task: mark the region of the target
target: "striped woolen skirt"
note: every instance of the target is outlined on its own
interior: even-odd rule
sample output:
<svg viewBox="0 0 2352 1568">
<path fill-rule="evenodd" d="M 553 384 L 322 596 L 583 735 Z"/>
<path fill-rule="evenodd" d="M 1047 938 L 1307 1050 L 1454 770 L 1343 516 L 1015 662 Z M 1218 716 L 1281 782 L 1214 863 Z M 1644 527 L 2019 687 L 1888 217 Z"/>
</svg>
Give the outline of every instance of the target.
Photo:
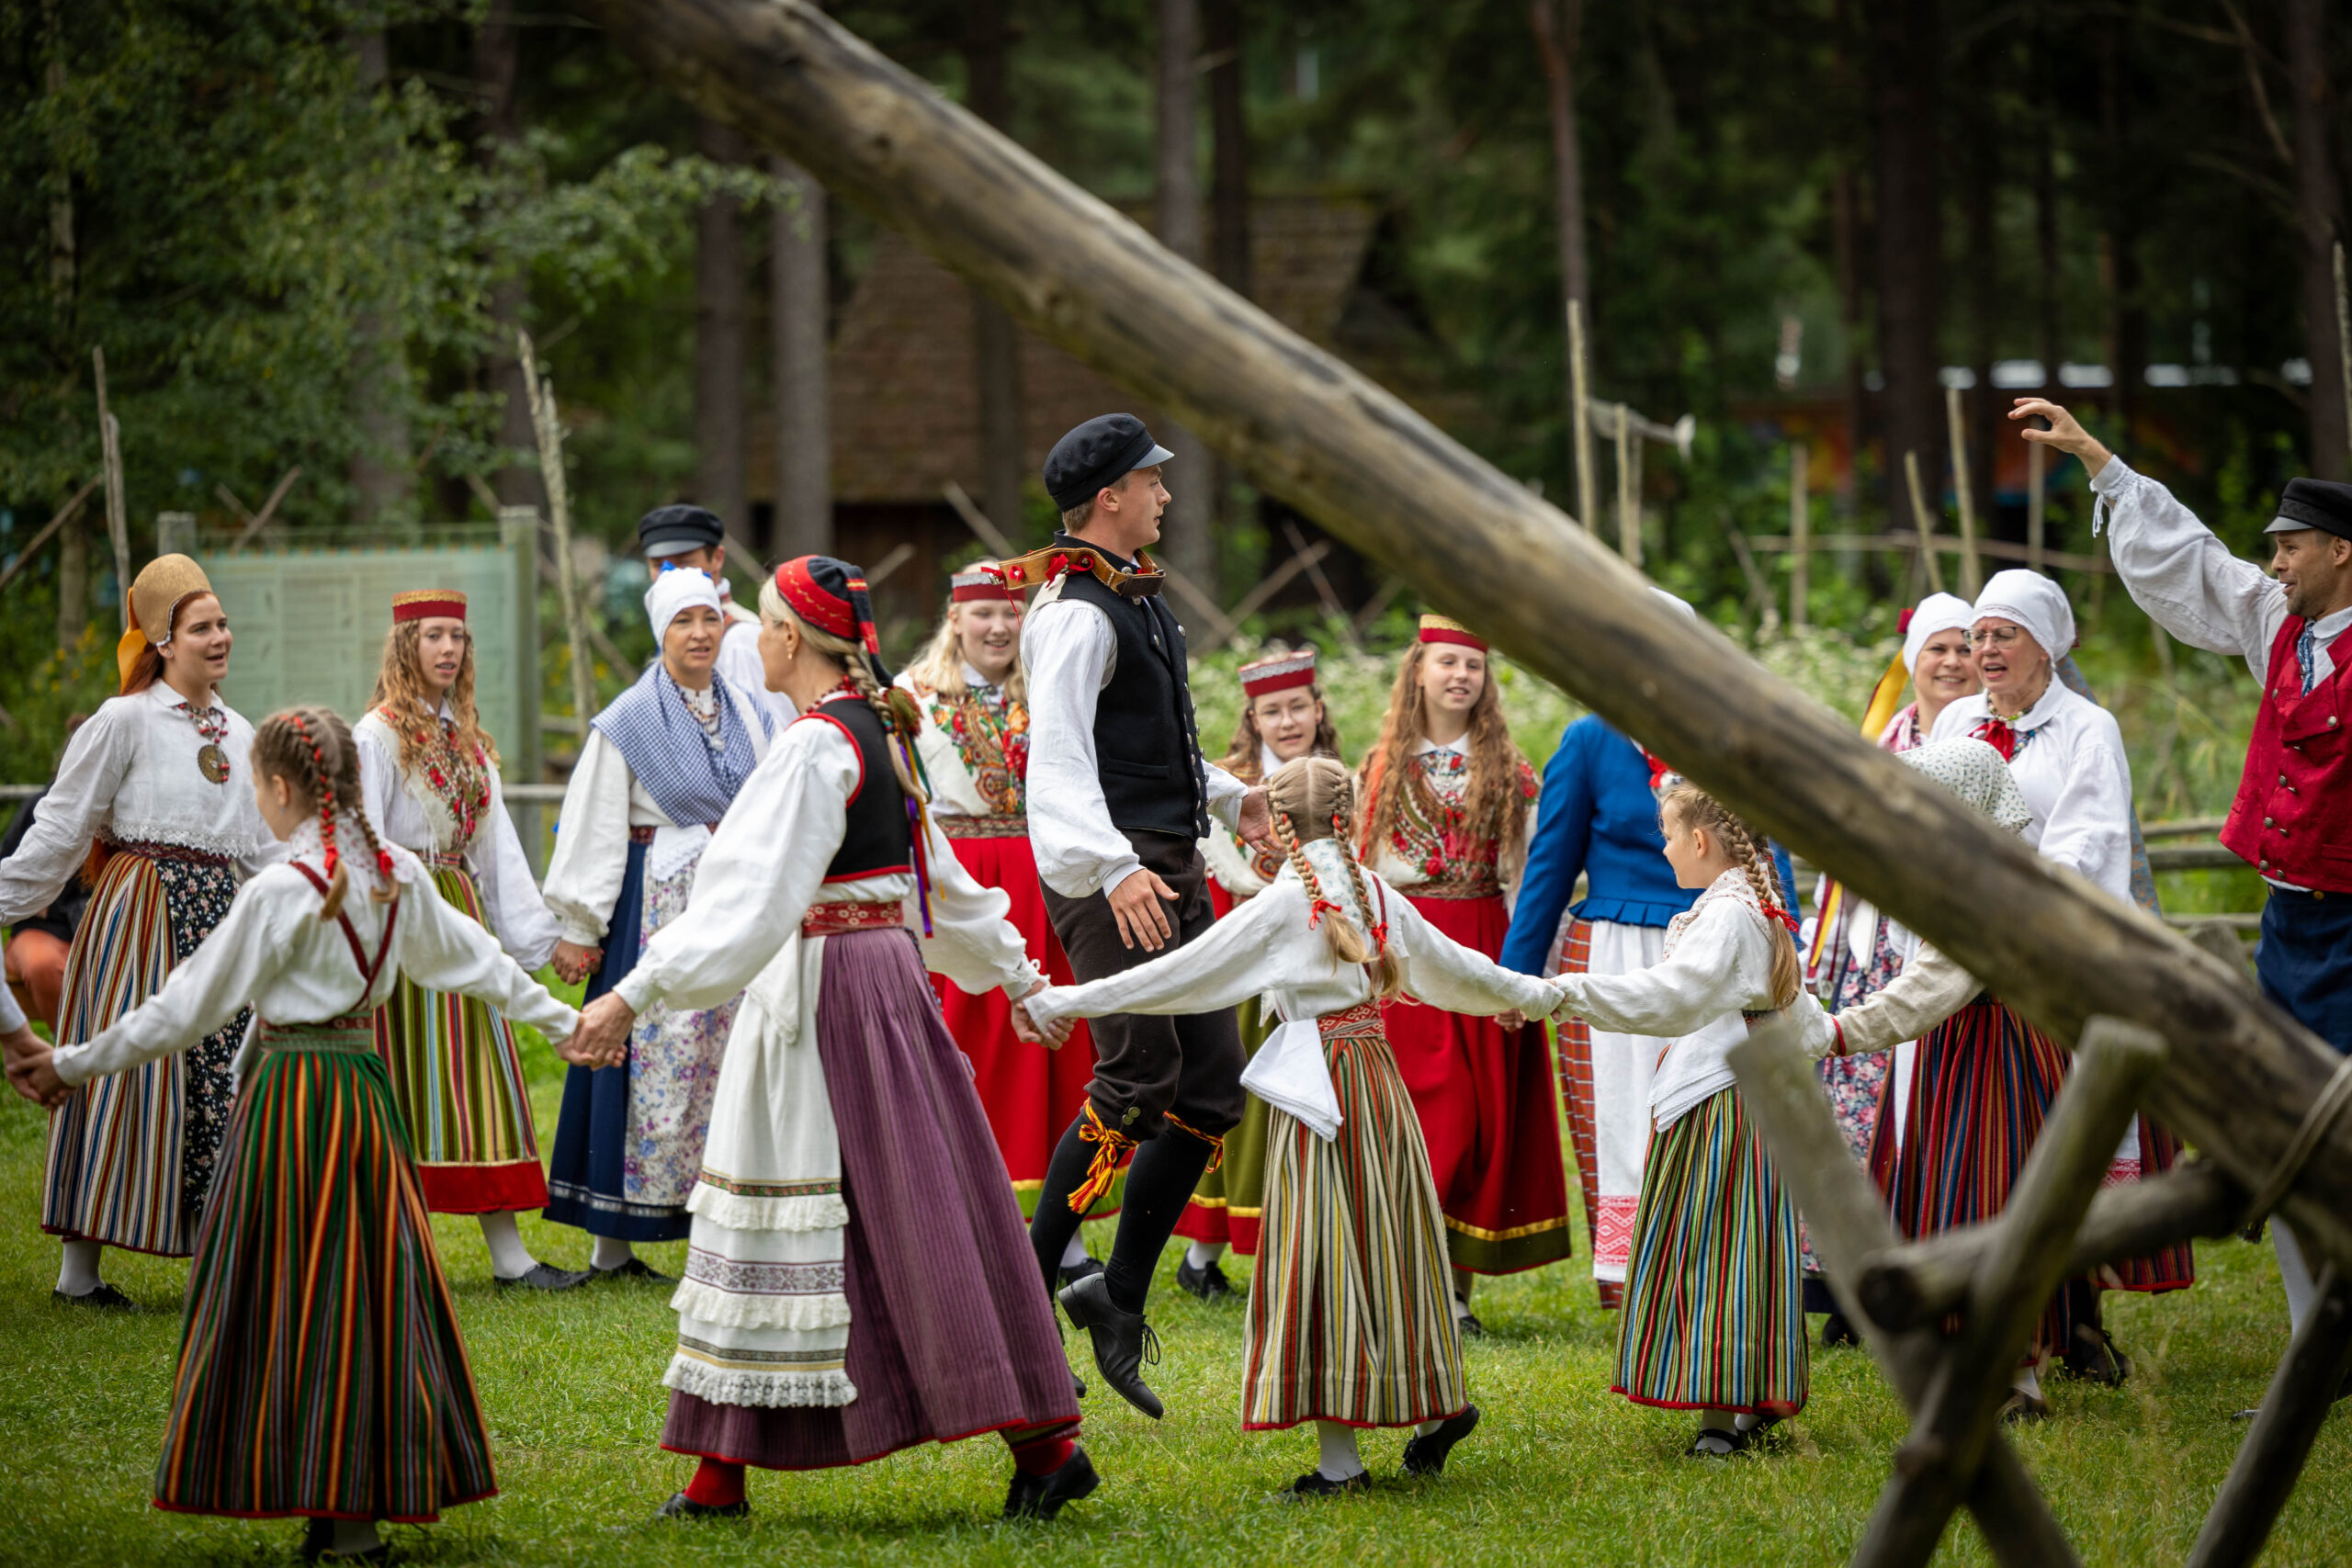
<svg viewBox="0 0 2352 1568">
<path fill-rule="evenodd" d="M 1269 1114 L 1262 1231 L 1249 1303 L 1242 1423 L 1245 1429 L 1284 1428 L 1315 1418 L 1358 1427 L 1398 1427 L 1453 1416 L 1468 1403 L 1458 1330 L 1453 1314 L 1446 1226 L 1418 1119 L 1384 1032 L 1379 1004 L 1368 1003 L 1320 1020 L 1325 1050 L 1342 1121 L 1336 1138 L 1327 1142 L 1283 1111 Z"/>
<path fill-rule="evenodd" d="M 383 1058 L 428 1208 L 440 1213 L 477 1213 L 538 1209 L 547 1203 L 548 1192 L 514 1032 L 506 1020 L 482 1002 L 456 994 L 429 992 L 404 977 L 375 1018 L 375 1045 Z M 483 924 L 481 897 L 471 874 L 456 857 L 435 857 L 433 881 L 443 900 Z"/>
<path fill-rule="evenodd" d="M 1734 1089 L 1708 1098 L 1653 1139 L 1645 1162 L 1621 1325 L 1615 1392 L 1638 1404 L 1674 1409 L 1720 1409 L 1753 1414 L 1791 1415 L 1807 1401 L 1809 1368 L 1795 1213 Z"/>
<path fill-rule="evenodd" d="M 495 1494 L 487 1432 L 424 1206 L 367 1015 L 313 1025 L 257 1025 L 259 1052 L 232 1120 L 217 1192 L 198 1235 L 170 1416 L 154 1488 L 158 1507 L 245 1517 L 305 1516 L 425 1523 L 446 1507 Z"/>
<path fill-rule="evenodd" d="M 51 1234 L 160 1255 L 185 1256 L 191 1252 L 232 1109 L 231 1065 L 250 1015 L 242 1010 L 231 1022 L 178 1055 L 96 1080 L 78 1089 L 51 1118 L 41 1224 Z M 228 860 L 167 845 L 111 846 L 66 959 L 56 1039 L 74 1044 L 95 1037 L 160 989 L 171 970 L 190 956 L 229 910 L 237 885 Z"/>
</svg>

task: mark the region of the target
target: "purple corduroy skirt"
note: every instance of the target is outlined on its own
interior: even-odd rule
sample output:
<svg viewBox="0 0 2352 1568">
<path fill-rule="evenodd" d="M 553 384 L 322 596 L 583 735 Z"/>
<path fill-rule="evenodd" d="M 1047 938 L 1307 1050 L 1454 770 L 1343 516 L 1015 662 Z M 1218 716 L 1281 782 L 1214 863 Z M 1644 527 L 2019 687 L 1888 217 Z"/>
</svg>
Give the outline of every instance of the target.
<svg viewBox="0 0 2352 1568">
<path fill-rule="evenodd" d="M 839 1138 L 847 1222 L 844 1289 L 852 1314 L 844 1365 L 857 1397 L 838 1408 L 723 1405 L 673 1390 L 662 1445 L 676 1451 L 784 1471 L 863 1463 L 915 1444 L 1006 1430 L 1026 1438 L 1059 1424 L 1077 1427 L 1072 1379 L 1002 1159 L 960 1053 L 947 1032 L 910 931 L 892 928 L 826 936 L 815 1033 Z"/>
</svg>

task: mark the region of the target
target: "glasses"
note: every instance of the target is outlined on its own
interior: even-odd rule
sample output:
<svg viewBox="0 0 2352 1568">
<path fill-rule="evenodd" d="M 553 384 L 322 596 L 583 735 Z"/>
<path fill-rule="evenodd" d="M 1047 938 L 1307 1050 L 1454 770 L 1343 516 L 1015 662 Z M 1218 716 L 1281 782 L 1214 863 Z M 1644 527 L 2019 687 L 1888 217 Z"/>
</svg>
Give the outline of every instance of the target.
<svg viewBox="0 0 2352 1568">
<path fill-rule="evenodd" d="M 1985 632 L 1970 632 L 1969 642 L 1972 648 L 1988 647 L 2005 649 L 2018 645 L 2024 634 L 2021 628 L 2015 626 L 2004 626 Z"/>
</svg>

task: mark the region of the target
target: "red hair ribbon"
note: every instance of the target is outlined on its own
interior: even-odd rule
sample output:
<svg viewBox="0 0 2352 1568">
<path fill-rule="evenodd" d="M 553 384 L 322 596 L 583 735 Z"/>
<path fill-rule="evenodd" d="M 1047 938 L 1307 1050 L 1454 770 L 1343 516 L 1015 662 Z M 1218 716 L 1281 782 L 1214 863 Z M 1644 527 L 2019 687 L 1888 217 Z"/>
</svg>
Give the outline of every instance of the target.
<svg viewBox="0 0 2352 1568">
<path fill-rule="evenodd" d="M 1785 927 L 1793 937 L 1799 932 L 1800 923 L 1788 911 L 1774 904 L 1765 902 L 1759 908 L 1766 918 Z"/>
<path fill-rule="evenodd" d="M 1644 747 L 1643 754 L 1649 774 L 1649 786 L 1654 795 L 1659 789 L 1662 779 L 1672 771 L 1669 764 Z"/>
<path fill-rule="evenodd" d="M 1329 899 L 1318 896 L 1313 899 L 1310 909 L 1309 930 L 1317 929 L 1322 912 L 1328 911 L 1336 915 L 1344 913 L 1341 907 Z"/>
<path fill-rule="evenodd" d="M 303 718 L 298 714 L 288 713 L 288 722 L 306 744 L 311 754 L 321 790 L 320 811 L 324 870 L 331 879 L 339 864 L 339 851 L 336 845 L 333 815 L 334 795 L 331 782 L 327 779 L 322 747 L 311 734 Z"/>
</svg>

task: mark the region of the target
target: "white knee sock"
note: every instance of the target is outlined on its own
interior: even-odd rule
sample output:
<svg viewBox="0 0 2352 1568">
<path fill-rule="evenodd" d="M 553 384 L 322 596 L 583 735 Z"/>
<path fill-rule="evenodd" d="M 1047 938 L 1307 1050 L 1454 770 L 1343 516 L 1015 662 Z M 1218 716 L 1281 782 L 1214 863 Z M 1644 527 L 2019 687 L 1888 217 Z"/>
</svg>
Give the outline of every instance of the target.
<svg viewBox="0 0 2352 1568">
<path fill-rule="evenodd" d="M 1358 1452 L 1356 1429 L 1341 1423 L 1319 1420 L 1317 1424 L 1320 1449 L 1318 1472 L 1326 1480 L 1340 1482 L 1365 1472 L 1365 1468 Z"/>
<path fill-rule="evenodd" d="M 375 1521 L 337 1519 L 333 1521 L 334 1534 L 329 1550 L 337 1554 L 355 1554 L 374 1549 L 380 1542 Z"/>
<path fill-rule="evenodd" d="M 1086 1261 L 1089 1257 L 1081 1235 L 1074 1231 L 1065 1247 L 1058 1266 L 1066 1269 Z"/>
<path fill-rule="evenodd" d="M 598 1235 L 594 1237 L 591 1266 L 602 1269 L 610 1269 L 623 1266 L 634 1258 L 632 1244 L 626 1240 Z"/>
<path fill-rule="evenodd" d="M 509 1212 L 481 1214 L 479 1218 L 483 1236 L 491 1257 L 494 1276 L 507 1280 L 519 1280 L 535 1267 L 537 1261 L 521 1241 L 516 1215 Z"/>
<path fill-rule="evenodd" d="M 1190 1242 L 1186 1257 L 1187 1263 L 1196 1269 L 1204 1269 L 1218 1261 L 1227 1249 L 1227 1243 L 1196 1241 Z"/>
<path fill-rule="evenodd" d="M 2020 1367 L 2013 1380 L 2013 1388 L 2031 1399 L 2040 1400 L 2042 1396 L 2037 1368 L 2029 1365 Z"/>
<path fill-rule="evenodd" d="M 2283 1220 L 2273 1214 L 2270 1226 L 2290 1320 L 2290 1332 L 2299 1330 L 2311 1311 L 2315 1296 L 2315 1283 L 2296 1239 Z"/>
<path fill-rule="evenodd" d="M 98 1270 L 103 1244 L 94 1241 L 67 1239 L 62 1246 L 62 1258 L 56 1290 L 71 1296 L 85 1295 L 96 1290 L 101 1282 Z"/>
</svg>

